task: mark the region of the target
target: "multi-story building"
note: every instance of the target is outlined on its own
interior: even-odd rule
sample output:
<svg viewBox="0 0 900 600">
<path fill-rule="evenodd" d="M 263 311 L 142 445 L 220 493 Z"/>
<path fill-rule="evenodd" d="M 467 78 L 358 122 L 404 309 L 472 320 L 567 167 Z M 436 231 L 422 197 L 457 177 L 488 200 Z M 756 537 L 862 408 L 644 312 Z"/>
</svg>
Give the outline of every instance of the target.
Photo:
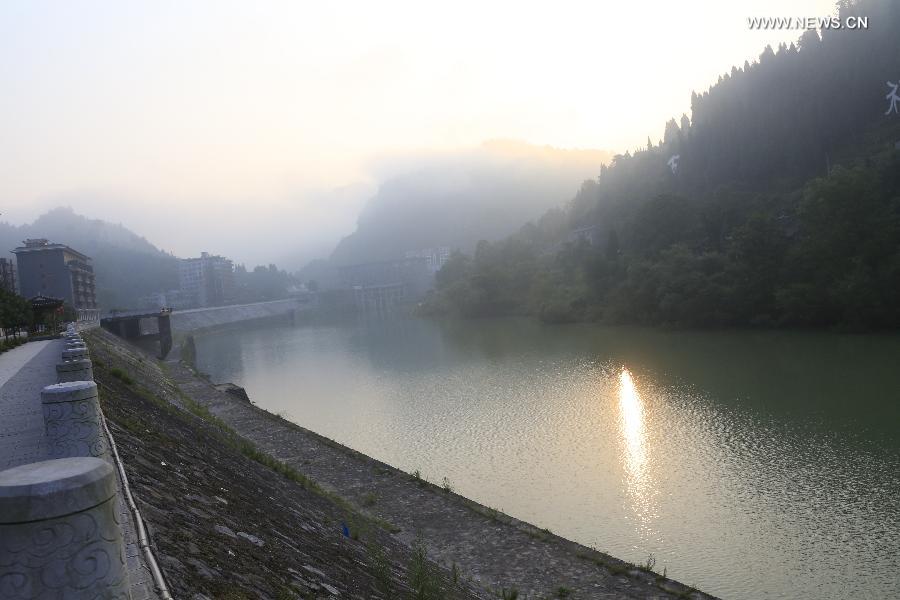
<svg viewBox="0 0 900 600">
<path fill-rule="evenodd" d="M 404 254 L 406 258 L 425 258 L 429 270 L 433 273 L 437 273 L 449 259 L 451 255 L 451 251 L 450 247 L 444 246 L 408 251 Z"/>
<path fill-rule="evenodd" d="M 13 260 L 5 258 L 0 258 L 0 288 L 11 293 L 18 293 L 17 277 L 15 264 Z"/>
<path fill-rule="evenodd" d="M 432 285 L 434 276 L 425 257 L 411 257 L 402 259 L 361 264 L 347 265 L 338 268 L 339 275 L 343 288 L 353 290 L 357 308 L 364 310 L 371 308 L 391 308 L 421 299 Z"/>
<path fill-rule="evenodd" d="M 89 257 L 63 244 L 50 243 L 45 239 L 29 239 L 24 241 L 24 245 L 13 250 L 17 260 L 19 289 L 21 295 L 29 299 L 39 296 L 61 299 L 78 311 L 97 309 L 94 272 Z"/>
<path fill-rule="evenodd" d="M 182 297 L 186 305 L 196 307 L 220 306 L 232 302 L 234 298 L 234 270 L 232 261 L 224 257 L 211 255 L 204 251 L 199 258 L 181 259 L 179 267 L 179 278 Z"/>
</svg>

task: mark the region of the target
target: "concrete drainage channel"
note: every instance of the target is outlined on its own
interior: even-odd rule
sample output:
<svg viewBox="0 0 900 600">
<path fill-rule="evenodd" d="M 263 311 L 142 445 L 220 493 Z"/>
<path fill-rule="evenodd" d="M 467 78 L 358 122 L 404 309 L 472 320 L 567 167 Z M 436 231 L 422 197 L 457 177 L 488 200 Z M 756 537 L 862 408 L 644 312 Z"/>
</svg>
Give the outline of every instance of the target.
<svg viewBox="0 0 900 600">
<path fill-rule="evenodd" d="M 111 597 L 132 598 L 133 582 L 129 580 L 125 533 L 117 515 L 119 500 L 124 501 L 130 513 L 138 548 L 158 599 L 171 600 L 172 596 L 154 555 L 143 519 L 135 502 L 113 438 L 100 408 L 88 348 L 71 324 L 64 336 L 63 362 L 57 365 L 58 383 L 43 388 L 41 398 L 49 460 L 22 465 L 0 472 L 0 577 L 4 584 L 0 594 L 5 598 L 54 598 Z M 124 498 L 118 498 L 119 484 Z"/>
</svg>

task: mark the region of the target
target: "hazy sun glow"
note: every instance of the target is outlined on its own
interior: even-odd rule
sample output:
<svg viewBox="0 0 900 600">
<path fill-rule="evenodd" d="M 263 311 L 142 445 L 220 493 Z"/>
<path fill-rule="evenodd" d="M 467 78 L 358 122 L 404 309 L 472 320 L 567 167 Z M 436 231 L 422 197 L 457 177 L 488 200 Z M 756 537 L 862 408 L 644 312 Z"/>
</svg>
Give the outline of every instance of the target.
<svg viewBox="0 0 900 600">
<path fill-rule="evenodd" d="M 205 1 L 63 2 L 11 0 L 0 5 L 0 182 L 3 218 L 18 224 L 63 203 L 91 216 L 120 222 L 182 256 L 210 249 L 242 259 L 279 258 L 262 246 L 271 239 L 332 240 L 352 231 L 361 203 L 379 181 L 372 162 L 391 155 L 474 146 L 488 139 L 514 139 L 560 147 L 596 148 L 624 152 L 661 138 L 666 120 L 690 111 L 690 92 L 705 90 L 733 66 L 758 57 L 765 45 L 798 39 L 797 31 L 749 31 L 748 16 L 832 14 L 835 0 L 759 0 L 751 5 L 713 0 L 608 2 L 564 0 L 552 3 L 460 1 L 442 4 L 410 1 L 371 2 Z M 206 227 L 212 210 L 216 231 Z"/>
</svg>

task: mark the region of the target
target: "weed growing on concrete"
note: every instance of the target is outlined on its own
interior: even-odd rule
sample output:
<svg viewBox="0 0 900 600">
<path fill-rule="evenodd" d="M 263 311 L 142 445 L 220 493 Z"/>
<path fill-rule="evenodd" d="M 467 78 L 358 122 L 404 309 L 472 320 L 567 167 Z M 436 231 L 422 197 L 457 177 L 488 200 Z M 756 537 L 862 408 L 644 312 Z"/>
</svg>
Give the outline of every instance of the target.
<svg viewBox="0 0 900 600">
<path fill-rule="evenodd" d="M 639 566 L 640 569 L 650 573 L 654 572 L 654 568 L 656 564 L 656 560 L 652 552 L 648 557 L 648 558 L 645 564 Z"/>
<path fill-rule="evenodd" d="M 561 599 L 570 597 L 572 593 L 572 590 L 564 586 L 561 586 L 556 589 L 555 593 L 556 597 Z"/>
<path fill-rule="evenodd" d="M 366 507 L 370 507 L 375 505 L 377 501 L 377 495 L 373 492 L 369 492 L 364 494 L 362 498 L 362 505 Z"/>
<path fill-rule="evenodd" d="M 124 383 L 129 386 L 134 384 L 134 380 L 123 370 L 121 368 L 115 367 L 110 370 L 110 374 Z"/>
<path fill-rule="evenodd" d="M 447 595 L 441 584 L 440 575 L 436 567 L 429 563 L 425 546 L 418 540 L 413 544 L 412 555 L 407 573 L 409 585 L 412 590 L 412 598 L 416 600 L 446 600 Z"/>
<path fill-rule="evenodd" d="M 290 589 L 284 586 L 279 586 L 276 593 L 275 600 L 295 600 L 297 597 Z"/>
<path fill-rule="evenodd" d="M 138 434 L 145 432 L 146 428 L 137 420 L 128 416 L 123 415 L 117 419 L 116 424 L 133 433 Z"/>
<path fill-rule="evenodd" d="M 519 591 L 515 588 L 508 589 L 504 588 L 497 593 L 497 596 L 503 600 L 518 600 L 519 596 Z"/>
<path fill-rule="evenodd" d="M 394 597 L 393 583 L 391 575 L 390 565 L 380 545 L 370 541 L 367 545 L 367 550 L 372 562 L 376 582 L 376 586 L 379 592 L 386 598 L 390 598 Z"/>
<path fill-rule="evenodd" d="M 449 493 L 453 492 L 453 488 L 448 478 L 445 476 L 442 481 L 442 486 L 441 486 L 444 491 Z"/>
</svg>

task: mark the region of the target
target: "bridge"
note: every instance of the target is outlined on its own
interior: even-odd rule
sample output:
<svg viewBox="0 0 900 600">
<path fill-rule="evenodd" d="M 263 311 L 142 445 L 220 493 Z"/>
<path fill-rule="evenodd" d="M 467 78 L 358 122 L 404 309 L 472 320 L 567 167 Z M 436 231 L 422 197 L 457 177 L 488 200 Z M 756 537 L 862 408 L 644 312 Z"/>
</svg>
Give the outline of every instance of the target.
<svg viewBox="0 0 900 600">
<path fill-rule="evenodd" d="M 100 319 L 100 326 L 112 333 L 124 339 L 158 341 L 160 349 L 159 358 L 164 359 L 171 350 L 173 344 L 170 317 L 172 312 L 171 308 L 163 308 L 156 311 L 112 311 L 106 316 Z M 146 319 L 156 319 L 157 332 L 143 333 L 141 325 L 141 321 Z"/>
</svg>

